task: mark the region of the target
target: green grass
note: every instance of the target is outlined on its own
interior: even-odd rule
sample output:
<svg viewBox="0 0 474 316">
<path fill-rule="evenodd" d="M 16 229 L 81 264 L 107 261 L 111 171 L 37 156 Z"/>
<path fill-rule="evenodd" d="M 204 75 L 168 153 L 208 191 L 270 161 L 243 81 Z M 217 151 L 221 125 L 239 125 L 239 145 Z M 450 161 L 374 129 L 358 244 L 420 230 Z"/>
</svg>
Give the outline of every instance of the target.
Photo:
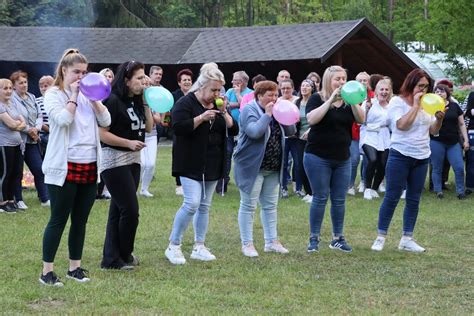
<svg viewBox="0 0 474 316">
<path fill-rule="evenodd" d="M 67 267 L 67 227 L 56 258 L 56 271 L 65 282 L 65 288 L 52 288 L 40 286 L 37 279 L 41 270 L 41 240 L 43 231 L 49 216 L 49 209 L 40 207 L 33 191 L 25 192 L 25 200 L 30 208 L 25 213 L 11 214 L 0 214 L 1 240 L 0 245 L 0 313 L 17 314 L 273 314 L 473 314 L 473 198 L 459 202 L 451 189 L 444 200 L 436 200 L 432 194 L 424 193 L 415 234 L 416 238 L 428 251 L 423 254 L 413 254 L 397 251 L 400 236 L 402 203 L 396 211 L 384 252 L 372 253 L 370 246 L 376 236 L 376 226 L 380 201 L 364 201 L 360 195 L 348 198 L 346 211 L 345 234 L 354 251 L 351 255 L 333 251 L 327 247 L 330 237 L 331 227 L 328 210 L 323 224 L 322 249 L 318 254 L 307 254 L 305 250 L 308 236 L 308 206 L 294 196 L 279 203 L 279 234 L 283 243 L 291 252 L 287 255 L 267 254 L 263 252 L 263 234 L 258 214 L 256 218 L 254 237 L 261 256 L 254 260 L 241 256 L 237 217 L 239 195 L 235 185 L 229 187 L 229 193 L 224 197 L 214 195 L 207 244 L 219 260 L 208 263 L 189 261 L 185 266 L 172 266 L 163 255 L 174 216 L 182 201 L 174 194 L 174 180 L 170 175 L 171 149 L 159 147 L 156 176 L 151 190 L 156 196 L 151 199 L 140 198 L 141 213 L 135 252 L 141 259 L 142 265 L 134 272 L 104 271 L 99 270 L 109 202 L 97 201 L 90 216 L 82 265 L 90 271 L 92 281 L 87 284 L 77 284 L 64 277 Z M 193 233 L 191 226 L 184 238 L 183 251 L 188 259 L 192 246 Z"/>
</svg>

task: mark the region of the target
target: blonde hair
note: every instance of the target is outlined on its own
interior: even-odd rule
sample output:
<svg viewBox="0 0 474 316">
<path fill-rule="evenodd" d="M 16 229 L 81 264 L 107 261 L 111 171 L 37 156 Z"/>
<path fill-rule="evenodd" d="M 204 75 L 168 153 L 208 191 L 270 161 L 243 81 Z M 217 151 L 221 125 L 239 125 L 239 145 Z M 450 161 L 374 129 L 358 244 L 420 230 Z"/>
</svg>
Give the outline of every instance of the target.
<svg viewBox="0 0 474 316">
<path fill-rule="evenodd" d="M 53 77 L 49 75 L 44 75 L 46 76 L 43 76 L 39 79 L 38 84 L 41 84 L 42 82 L 46 82 L 50 84 L 50 85 L 53 84 L 54 80 L 54 78 Z"/>
<path fill-rule="evenodd" d="M 378 81 L 375 88 L 375 95 L 377 95 L 381 85 L 383 84 L 388 86 L 389 90 L 389 96 L 387 102 L 388 100 L 389 102 L 393 95 L 392 83 L 390 79 L 386 78 Z"/>
<path fill-rule="evenodd" d="M 88 64 L 86 57 L 80 53 L 78 49 L 70 48 L 65 50 L 57 66 L 55 74 L 55 78 L 54 85 L 57 86 L 62 90 L 64 90 L 64 76 L 62 70 L 64 68 L 69 67 L 75 64 L 75 63 L 79 63 Z"/>
<path fill-rule="evenodd" d="M 101 70 L 100 70 L 99 74 L 103 75 L 105 76 L 107 72 L 110 72 L 112 74 L 112 78 L 114 78 L 114 72 L 109 68 L 105 68 Z"/>
<path fill-rule="evenodd" d="M 6 84 L 10 84 L 12 87 L 13 85 L 12 81 L 6 78 L 0 78 L 0 88 L 3 88 Z"/>
<path fill-rule="evenodd" d="M 337 72 L 344 72 L 347 79 L 347 73 L 345 69 L 340 66 L 336 65 L 334 65 L 329 67 L 325 70 L 321 83 L 322 83 L 322 87 L 319 93 L 323 101 L 325 101 L 329 99 L 333 92 L 333 90 L 331 86 L 331 81 L 334 76 Z"/>
<path fill-rule="evenodd" d="M 190 92 L 194 92 L 200 89 L 205 86 L 211 81 L 219 81 L 223 86 L 225 83 L 225 79 L 223 73 L 218 69 L 217 64 L 213 63 L 207 63 L 202 66 L 200 72 L 199 76 L 195 83 L 193 85 L 190 90 Z"/>
</svg>

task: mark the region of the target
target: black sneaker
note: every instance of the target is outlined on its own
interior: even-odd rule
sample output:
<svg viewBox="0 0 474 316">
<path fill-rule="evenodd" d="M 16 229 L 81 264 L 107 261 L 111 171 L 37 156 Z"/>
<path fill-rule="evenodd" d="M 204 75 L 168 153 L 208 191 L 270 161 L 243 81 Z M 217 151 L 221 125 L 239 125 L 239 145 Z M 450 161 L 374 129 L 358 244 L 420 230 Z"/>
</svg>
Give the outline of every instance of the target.
<svg viewBox="0 0 474 316">
<path fill-rule="evenodd" d="M 307 247 L 307 251 L 308 253 L 315 252 L 319 252 L 319 244 L 320 240 L 319 238 L 314 236 L 315 237 L 310 237 L 309 242 Z"/>
<path fill-rule="evenodd" d="M 64 285 L 53 271 L 51 271 L 46 274 L 46 275 L 41 274 L 39 281 L 42 285 L 59 287 L 63 287 Z"/>
<path fill-rule="evenodd" d="M 470 189 L 466 189 L 465 191 L 465 195 L 469 195 L 473 193 L 474 192 Z"/>
<path fill-rule="evenodd" d="M 350 252 L 352 252 L 352 247 L 349 246 L 345 240 L 346 239 L 342 236 L 341 236 L 337 239 L 332 240 L 329 246 L 329 248 L 338 250 L 349 253 Z"/>
<path fill-rule="evenodd" d="M 128 262 L 126 262 L 126 265 L 131 266 L 138 266 L 140 265 L 140 261 L 138 257 L 133 254 L 131 254 Z"/>
<path fill-rule="evenodd" d="M 68 271 L 66 277 L 74 280 L 81 283 L 89 282 L 90 280 L 90 278 L 88 276 L 88 271 L 80 267 L 79 267 L 72 271 Z"/>
<path fill-rule="evenodd" d="M 444 196 L 443 192 L 438 192 L 437 191 L 436 196 L 438 199 L 443 199 L 444 197 Z"/>
<path fill-rule="evenodd" d="M 463 200 L 466 199 L 467 195 L 466 197 L 466 194 L 462 193 L 460 194 L 457 195 L 457 196 L 459 200 Z"/>
<path fill-rule="evenodd" d="M 2 207 L 4 211 L 4 212 L 12 214 L 13 213 L 17 213 L 17 208 L 15 204 L 11 202 L 10 202 L 6 204 L 2 206 Z"/>
</svg>

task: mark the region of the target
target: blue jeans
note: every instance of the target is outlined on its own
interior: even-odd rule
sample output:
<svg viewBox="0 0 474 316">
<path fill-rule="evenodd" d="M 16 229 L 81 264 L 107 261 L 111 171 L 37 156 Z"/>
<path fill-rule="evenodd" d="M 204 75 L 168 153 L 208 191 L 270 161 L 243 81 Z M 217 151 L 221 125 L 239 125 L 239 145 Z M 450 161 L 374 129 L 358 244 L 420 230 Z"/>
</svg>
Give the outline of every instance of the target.
<svg viewBox="0 0 474 316">
<path fill-rule="evenodd" d="M 350 156 L 351 166 L 351 174 L 349 188 L 354 186 L 356 177 L 357 175 L 357 168 L 359 164 L 360 160 L 359 140 L 352 140 L 350 147 L 350 152 L 351 158 Z"/>
<path fill-rule="evenodd" d="M 185 177 L 180 177 L 183 190 L 184 200 L 182 206 L 176 213 L 170 238 L 170 242 L 176 245 L 181 244 L 183 235 L 187 228 L 190 221 L 194 218 L 193 222 L 195 234 L 195 242 L 204 243 L 208 227 L 209 217 L 209 211 L 212 199 L 213 193 L 216 187 L 217 181 L 205 181 L 204 183 Z"/>
<path fill-rule="evenodd" d="M 247 193 L 240 190 L 240 206 L 238 215 L 238 219 L 242 244 L 245 245 L 253 242 L 253 227 L 254 215 L 258 202 L 260 202 L 261 208 L 261 222 L 263 227 L 265 243 L 270 243 L 273 241 L 277 240 L 277 208 L 279 193 L 279 172 L 275 171 L 265 171 L 261 170 L 258 174 L 250 194 Z"/>
<path fill-rule="evenodd" d="M 49 194 L 46 186 L 44 182 L 44 175 L 42 171 L 42 165 L 43 161 L 41 155 L 39 144 L 26 144 L 26 146 L 23 159 L 24 160 L 20 162 L 23 167 L 23 161 L 25 162 L 30 170 L 34 177 L 34 181 L 38 196 L 41 202 L 45 202 L 49 200 Z M 22 193 L 22 189 L 21 178 L 18 183 L 16 183 L 15 193 L 15 197 L 16 201 L 23 200 Z"/>
<path fill-rule="evenodd" d="M 430 140 L 432 172 L 433 188 L 434 192 L 442 192 L 442 175 L 445 155 L 446 156 L 455 173 L 456 194 L 463 194 L 465 190 L 464 185 L 464 177 L 463 154 L 462 149 L 459 143 L 452 145 L 448 145 L 435 140 Z"/>
<path fill-rule="evenodd" d="M 468 135 L 470 147 L 469 151 L 466 154 L 466 187 L 470 189 L 474 189 L 474 130 L 468 130 Z"/>
<path fill-rule="evenodd" d="M 310 224 L 310 236 L 320 236 L 321 227 L 328 198 L 330 195 L 331 203 L 330 211 L 333 228 L 333 237 L 343 236 L 343 232 L 345 209 L 345 202 L 346 194 L 350 179 L 351 171 L 351 163 L 350 159 L 340 161 L 320 158 L 319 156 L 305 152 L 304 157 L 304 166 L 310 182 L 313 193 L 313 199 L 310 208 L 309 220 Z"/>
<path fill-rule="evenodd" d="M 386 167 L 386 190 L 384 198 L 379 210 L 378 229 L 378 233 L 382 235 L 386 235 L 396 207 L 400 199 L 401 195 L 406 186 L 406 201 L 403 216 L 403 236 L 412 236 L 416 222 L 419 209 L 419 204 L 427 173 L 429 162 L 429 158 L 419 160 L 411 157 L 405 156 L 395 150 L 390 149 L 389 156 Z"/>
<path fill-rule="evenodd" d="M 297 191 L 301 191 L 302 187 L 301 170 L 302 166 L 300 164 L 299 154 L 298 147 L 298 138 L 289 138 L 285 140 L 284 157 L 284 170 L 282 184 L 282 189 L 287 190 L 287 184 L 290 177 L 288 167 L 289 155 L 290 151 L 293 159 L 294 177 L 295 175 L 296 189 Z"/>
</svg>

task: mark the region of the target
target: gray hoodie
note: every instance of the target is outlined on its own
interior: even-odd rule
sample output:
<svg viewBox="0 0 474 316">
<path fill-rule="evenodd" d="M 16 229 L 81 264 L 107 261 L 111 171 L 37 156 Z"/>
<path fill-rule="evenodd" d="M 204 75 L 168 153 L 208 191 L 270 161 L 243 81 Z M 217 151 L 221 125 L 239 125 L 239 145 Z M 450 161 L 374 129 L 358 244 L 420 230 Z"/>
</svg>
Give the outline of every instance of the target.
<svg viewBox="0 0 474 316">
<path fill-rule="evenodd" d="M 255 99 L 244 107 L 240 116 L 240 131 L 236 148 L 233 158 L 234 160 L 234 178 L 239 189 L 247 193 L 251 192 L 262 163 L 264 157 L 266 146 L 270 136 L 270 127 L 269 125 L 272 120 L 270 116 L 265 114 L 263 109 L 258 105 Z M 282 134 L 282 151 L 284 150 L 285 144 L 285 136 L 293 136 L 296 132 L 296 125 L 286 126 L 279 124 Z M 280 182 L 281 182 L 283 174 L 283 154 L 280 171 Z"/>
</svg>

